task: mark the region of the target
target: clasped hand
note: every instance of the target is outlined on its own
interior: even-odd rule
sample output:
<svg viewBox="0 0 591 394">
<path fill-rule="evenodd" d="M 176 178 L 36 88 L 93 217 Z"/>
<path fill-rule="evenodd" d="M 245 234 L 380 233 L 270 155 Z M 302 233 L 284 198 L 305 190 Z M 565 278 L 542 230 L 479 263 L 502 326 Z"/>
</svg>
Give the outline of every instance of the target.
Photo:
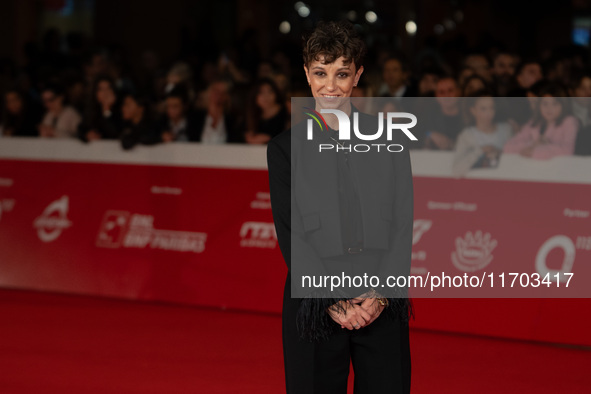
<svg viewBox="0 0 591 394">
<path fill-rule="evenodd" d="M 341 325 L 341 328 L 346 328 L 350 330 L 359 329 L 368 325 L 377 319 L 385 307 L 380 304 L 373 294 L 370 299 L 369 293 L 365 293 L 357 297 L 344 301 L 340 301 L 327 309 L 327 312 L 335 322 Z"/>
</svg>

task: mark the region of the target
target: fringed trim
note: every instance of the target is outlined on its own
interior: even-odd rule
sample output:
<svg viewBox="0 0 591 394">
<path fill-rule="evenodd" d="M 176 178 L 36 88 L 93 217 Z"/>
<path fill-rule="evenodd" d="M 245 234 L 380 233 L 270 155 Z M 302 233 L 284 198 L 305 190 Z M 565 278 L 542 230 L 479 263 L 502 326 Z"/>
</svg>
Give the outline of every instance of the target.
<svg viewBox="0 0 591 394">
<path fill-rule="evenodd" d="M 327 311 L 330 306 L 337 312 L 344 313 L 345 309 L 340 305 L 339 301 L 347 301 L 352 297 L 341 291 L 337 290 L 330 293 L 323 289 L 318 289 L 313 292 L 302 299 L 297 313 L 296 320 L 297 328 L 301 338 L 302 339 L 309 342 L 315 342 L 327 340 L 340 326 L 332 319 Z"/>
<path fill-rule="evenodd" d="M 326 340 L 341 327 L 332 319 L 328 312 L 328 308 L 332 307 L 335 312 L 341 313 L 345 313 L 345 310 L 339 301 L 347 301 L 352 298 L 344 292 L 337 290 L 330 293 L 323 289 L 318 289 L 302 299 L 297 313 L 296 320 L 297 329 L 302 340 L 309 342 L 317 342 Z M 397 297 L 388 297 L 388 304 L 382 312 L 392 319 L 397 319 L 405 322 L 409 321 L 411 317 L 414 319 L 414 309 L 411 300 L 405 296 L 407 293 L 396 292 Z"/>
</svg>

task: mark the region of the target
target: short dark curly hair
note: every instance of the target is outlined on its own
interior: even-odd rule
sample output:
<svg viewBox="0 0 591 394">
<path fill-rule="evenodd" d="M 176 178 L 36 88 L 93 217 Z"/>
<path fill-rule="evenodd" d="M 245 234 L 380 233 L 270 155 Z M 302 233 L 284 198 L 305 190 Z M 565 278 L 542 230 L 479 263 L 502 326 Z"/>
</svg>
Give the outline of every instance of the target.
<svg viewBox="0 0 591 394">
<path fill-rule="evenodd" d="M 357 71 L 362 64 L 366 51 L 365 44 L 356 31 L 351 23 L 347 21 L 342 21 L 336 22 L 332 21 L 328 22 L 320 21 L 314 31 L 308 37 L 304 37 L 303 52 L 303 57 L 304 63 L 308 68 L 312 62 L 319 60 L 320 55 L 324 56 L 324 64 L 328 64 L 332 63 L 342 56 L 345 58 L 345 64 L 349 65 L 352 60 Z"/>
</svg>

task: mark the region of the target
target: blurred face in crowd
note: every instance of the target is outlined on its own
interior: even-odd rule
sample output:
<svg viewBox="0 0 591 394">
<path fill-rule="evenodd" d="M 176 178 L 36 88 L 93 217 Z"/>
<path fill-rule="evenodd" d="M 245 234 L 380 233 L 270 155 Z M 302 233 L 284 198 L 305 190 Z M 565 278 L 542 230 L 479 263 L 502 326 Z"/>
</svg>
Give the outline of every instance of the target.
<svg viewBox="0 0 591 394">
<path fill-rule="evenodd" d="M 84 100 L 85 92 L 85 87 L 83 83 L 82 82 L 78 82 L 71 85 L 68 89 L 68 98 L 69 102 L 79 102 Z"/>
<path fill-rule="evenodd" d="M 483 78 L 488 81 L 492 80 L 491 79 L 491 72 L 489 63 L 487 59 L 484 55 L 471 55 L 466 58 L 465 63 L 467 67 L 471 68 L 475 73 Z"/>
<path fill-rule="evenodd" d="M 514 57 L 508 54 L 500 54 L 495 58 L 493 66 L 493 73 L 501 79 L 508 79 L 514 75 L 515 69 L 515 62 Z"/>
<path fill-rule="evenodd" d="M 114 103 L 116 98 L 114 90 L 109 81 L 104 80 L 99 82 L 98 83 L 96 93 L 96 98 L 97 102 L 104 106 L 109 106 Z"/>
<path fill-rule="evenodd" d="M 60 112 L 63 107 L 63 96 L 57 96 L 54 92 L 50 90 L 45 90 L 47 91 L 43 91 L 41 98 L 44 105 L 47 110 L 56 114 Z"/>
<path fill-rule="evenodd" d="M 460 92 L 457 82 L 452 78 L 443 78 L 438 81 L 436 86 L 435 95 L 437 97 L 460 97 Z"/>
<path fill-rule="evenodd" d="M 468 67 L 466 67 L 461 70 L 458 78 L 458 82 L 459 86 L 465 86 L 466 81 L 472 76 L 476 74 L 475 73 L 474 70 Z"/>
<path fill-rule="evenodd" d="M 438 102 L 442 109 L 452 109 L 457 106 L 458 98 L 460 95 L 460 90 L 456 81 L 452 78 L 443 78 L 438 81 L 435 93 Z"/>
<path fill-rule="evenodd" d="M 260 86 L 256 99 L 257 106 L 262 109 L 267 109 L 272 107 L 277 104 L 277 98 L 275 93 L 272 87 L 268 84 L 264 84 Z"/>
<path fill-rule="evenodd" d="M 537 63 L 530 63 L 532 64 L 527 64 L 522 68 L 520 73 L 517 77 L 517 81 L 522 88 L 527 89 L 542 78 L 542 71 L 541 66 Z"/>
<path fill-rule="evenodd" d="M 470 109 L 470 111 L 475 120 L 477 125 L 488 125 L 492 124 L 495 113 L 494 101 L 492 97 L 481 97 L 476 100 L 474 104 Z"/>
<path fill-rule="evenodd" d="M 143 107 L 138 104 L 132 96 L 128 96 L 123 100 L 122 111 L 122 116 L 124 120 L 133 121 L 138 119 L 142 117 L 143 113 Z"/>
<path fill-rule="evenodd" d="M 540 112 L 543 118 L 549 123 L 555 122 L 559 118 L 561 114 L 563 109 L 561 103 L 553 97 L 549 95 L 546 95 L 541 98 L 539 103 L 540 105 Z"/>
<path fill-rule="evenodd" d="M 89 63 L 86 67 L 86 73 L 89 78 L 93 78 L 93 77 L 106 72 L 108 63 L 106 57 L 101 54 L 96 54 L 92 56 L 92 57 Z"/>
<path fill-rule="evenodd" d="M 405 83 L 406 79 L 406 74 L 400 61 L 396 59 L 389 59 L 384 63 L 383 70 L 383 78 L 385 82 L 391 90 L 395 90 L 401 87 Z"/>
<path fill-rule="evenodd" d="M 10 114 L 15 115 L 20 114 L 23 108 L 23 102 L 20 96 L 20 95 L 15 92 L 8 92 L 5 96 L 5 101 L 6 109 Z"/>
<path fill-rule="evenodd" d="M 464 88 L 463 96 L 468 96 L 479 90 L 483 89 L 486 87 L 484 83 L 480 78 L 475 77 L 468 80 Z"/>
<path fill-rule="evenodd" d="M 289 81 L 285 74 L 276 74 L 273 78 L 274 81 L 278 88 L 283 92 L 287 91 L 288 89 Z"/>
<path fill-rule="evenodd" d="M 337 58 L 333 63 L 327 64 L 323 64 L 324 56 L 320 55 L 318 60 L 312 62 L 308 67 L 304 65 L 305 72 L 311 89 L 312 95 L 326 108 L 337 106 L 344 103 L 343 98 L 351 97 L 354 86 L 358 83 L 360 77 L 363 71 L 363 65 L 356 71 L 354 62 L 352 61 L 347 65 L 343 56 Z"/>
<path fill-rule="evenodd" d="M 211 84 L 208 90 L 208 100 L 211 105 L 222 106 L 226 104 L 228 99 L 228 85 L 224 82 L 216 82 Z"/>
<path fill-rule="evenodd" d="M 580 83 L 577 87 L 577 88 L 573 90 L 573 96 L 579 98 L 586 98 L 591 97 L 591 77 L 586 76 L 581 79 Z M 588 102 L 588 100 L 583 100 L 583 102 Z"/>
<path fill-rule="evenodd" d="M 272 64 L 268 62 L 261 62 L 258 67 L 257 72 L 257 77 L 260 78 L 270 78 L 272 77 L 274 72 Z"/>
<path fill-rule="evenodd" d="M 435 91 L 437 86 L 438 76 L 435 74 L 424 74 L 421 79 L 420 78 L 418 89 L 419 87 L 419 94 L 421 95 L 425 95 Z"/>
<path fill-rule="evenodd" d="M 184 115 L 184 103 L 180 97 L 167 97 L 166 100 L 166 112 L 168 118 L 174 121 L 181 120 Z"/>
</svg>

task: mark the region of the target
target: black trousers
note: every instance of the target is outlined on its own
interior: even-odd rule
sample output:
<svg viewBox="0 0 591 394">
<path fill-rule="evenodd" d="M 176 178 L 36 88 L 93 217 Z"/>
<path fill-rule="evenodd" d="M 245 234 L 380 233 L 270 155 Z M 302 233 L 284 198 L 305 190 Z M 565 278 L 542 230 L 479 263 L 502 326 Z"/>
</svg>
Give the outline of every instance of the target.
<svg viewBox="0 0 591 394">
<path fill-rule="evenodd" d="M 396 320 L 383 313 L 371 324 L 358 330 L 341 329 L 326 342 L 312 343 L 299 339 L 296 324 L 296 316 L 300 302 L 298 298 L 291 298 L 291 278 L 288 274 L 284 291 L 282 318 L 282 326 L 286 387 L 287 394 L 346 394 L 350 362 L 352 362 L 354 371 L 354 394 L 387 394 L 410 393 L 411 373 L 411 366 L 408 322 Z"/>
</svg>

